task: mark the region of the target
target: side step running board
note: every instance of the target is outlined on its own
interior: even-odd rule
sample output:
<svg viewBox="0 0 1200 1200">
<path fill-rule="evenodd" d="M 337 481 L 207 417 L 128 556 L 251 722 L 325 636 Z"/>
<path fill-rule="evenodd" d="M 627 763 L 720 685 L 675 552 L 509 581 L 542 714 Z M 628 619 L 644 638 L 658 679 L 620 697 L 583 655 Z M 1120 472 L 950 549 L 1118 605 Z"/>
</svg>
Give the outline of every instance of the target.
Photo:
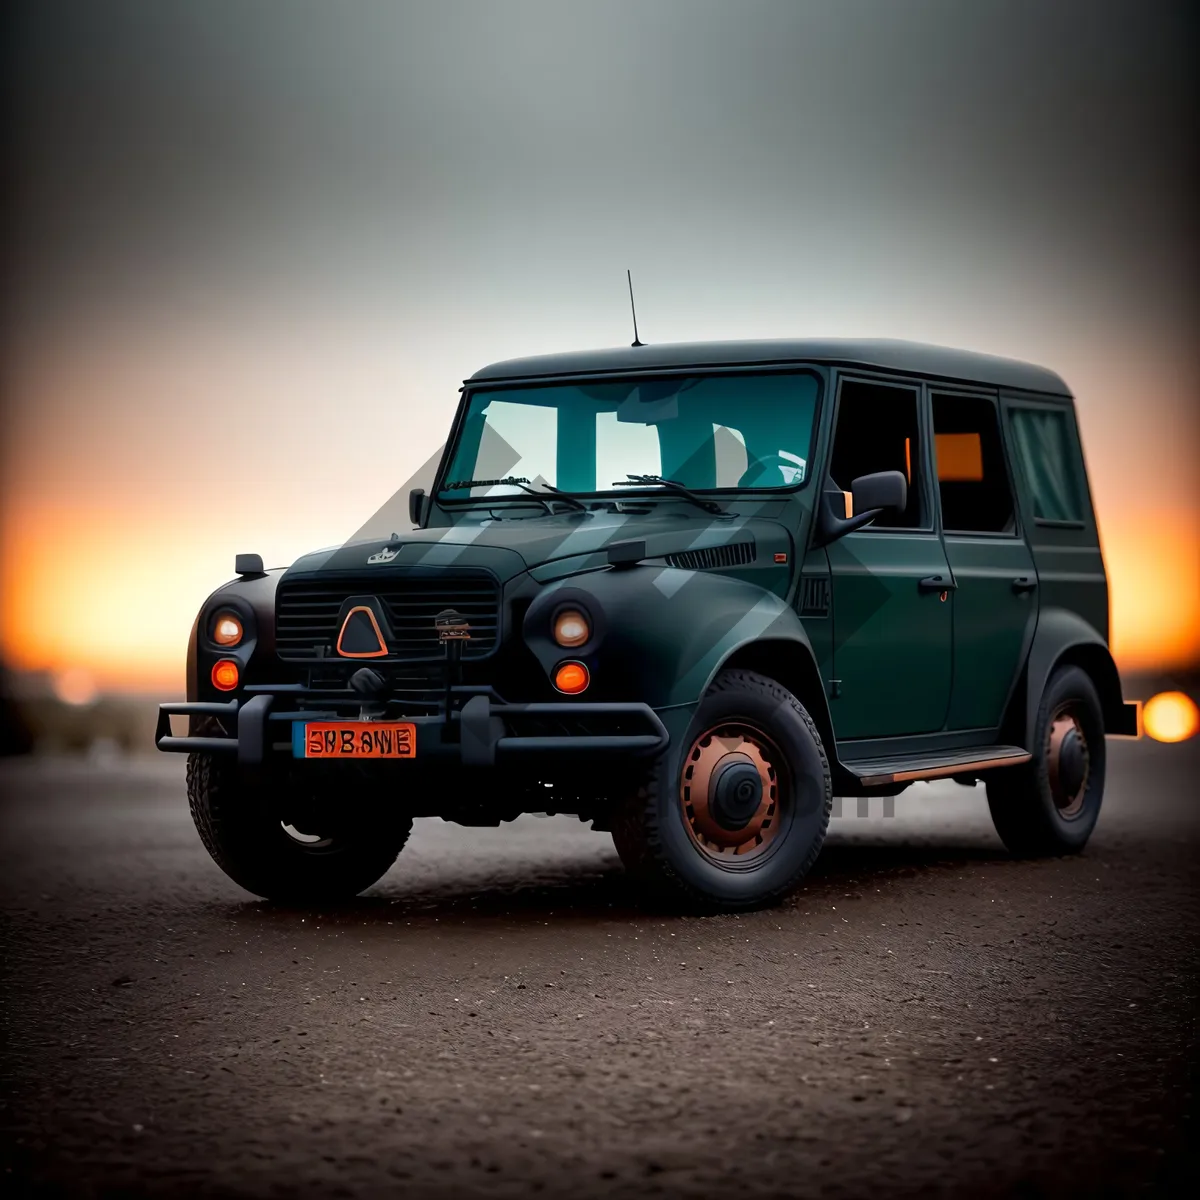
<svg viewBox="0 0 1200 1200">
<path fill-rule="evenodd" d="M 883 786 L 896 783 L 933 779 L 964 774 L 972 775 L 984 771 L 1029 762 L 1032 756 L 1027 750 L 1013 746 L 989 746 L 951 752 L 912 756 L 893 756 L 842 762 L 842 766 L 865 786 Z"/>
</svg>

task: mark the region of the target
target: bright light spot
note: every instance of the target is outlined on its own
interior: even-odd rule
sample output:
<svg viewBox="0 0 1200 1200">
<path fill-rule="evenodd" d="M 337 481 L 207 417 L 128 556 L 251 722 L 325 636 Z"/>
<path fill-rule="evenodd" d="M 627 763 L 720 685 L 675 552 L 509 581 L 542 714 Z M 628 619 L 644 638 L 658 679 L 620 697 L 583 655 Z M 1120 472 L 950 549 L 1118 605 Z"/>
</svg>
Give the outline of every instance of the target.
<svg viewBox="0 0 1200 1200">
<path fill-rule="evenodd" d="M 227 614 L 222 616 L 217 620 L 213 635 L 216 642 L 221 645 L 226 646 L 236 645 L 241 639 L 243 632 L 241 623 L 234 616 Z"/>
<path fill-rule="evenodd" d="M 54 692 L 61 702 L 75 706 L 83 706 L 91 704 L 97 697 L 97 688 L 92 677 L 85 669 L 78 667 L 71 667 L 57 674 L 54 679 Z"/>
<path fill-rule="evenodd" d="M 1176 691 L 1157 694 L 1144 704 L 1143 711 L 1143 729 L 1150 737 L 1161 742 L 1173 743 L 1183 741 L 1195 735 L 1200 725 L 1200 711 L 1194 701 L 1184 693 Z"/>
</svg>

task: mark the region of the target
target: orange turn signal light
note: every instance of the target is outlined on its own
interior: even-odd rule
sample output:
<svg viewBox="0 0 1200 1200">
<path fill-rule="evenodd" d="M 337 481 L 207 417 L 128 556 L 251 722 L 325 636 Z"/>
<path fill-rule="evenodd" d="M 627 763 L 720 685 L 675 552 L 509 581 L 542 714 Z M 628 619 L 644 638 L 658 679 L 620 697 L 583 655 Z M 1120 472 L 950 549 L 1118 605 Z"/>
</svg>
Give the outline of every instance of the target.
<svg viewBox="0 0 1200 1200">
<path fill-rule="evenodd" d="M 238 663 L 229 659 L 223 659 L 215 663 L 212 669 L 211 676 L 212 683 L 219 691 L 232 691 L 238 686 L 240 673 Z"/>
<path fill-rule="evenodd" d="M 557 667 L 554 677 L 554 686 L 561 692 L 568 694 L 580 694 L 588 687 L 590 680 L 589 672 L 582 663 L 575 661 L 569 661 L 561 664 Z"/>
</svg>

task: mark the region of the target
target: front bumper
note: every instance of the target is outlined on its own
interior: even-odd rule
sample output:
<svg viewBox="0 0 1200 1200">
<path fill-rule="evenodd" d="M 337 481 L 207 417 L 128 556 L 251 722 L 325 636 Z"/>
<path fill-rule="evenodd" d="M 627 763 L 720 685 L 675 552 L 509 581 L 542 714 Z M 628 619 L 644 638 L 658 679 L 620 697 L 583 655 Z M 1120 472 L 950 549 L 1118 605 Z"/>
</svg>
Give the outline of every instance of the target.
<svg viewBox="0 0 1200 1200">
<path fill-rule="evenodd" d="M 653 756 L 667 747 L 670 734 L 651 706 L 637 702 L 556 702 L 506 703 L 489 689 L 451 688 L 461 705 L 436 713 L 398 718 L 417 726 L 416 760 L 468 766 L 493 766 L 499 757 L 506 760 L 567 754 Z M 348 719 L 346 714 L 312 707 L 295 708 L 301 692 L 309 703 L 310 693 L 297 685 L 280 685 L 274 688 L 246 687 L 247 698 L 224 701 L 160 703 L 155 740 L 158 750 L 187 753 L 200 751 L 235 755 L 240 764 L 258 765 L 270 758 L 291 759 L 291 727 L 294 722 Z M 173 736 L 169 719 L 174 715 L 213 718 L 227 733 L 223 736 Z"/>
</svg>

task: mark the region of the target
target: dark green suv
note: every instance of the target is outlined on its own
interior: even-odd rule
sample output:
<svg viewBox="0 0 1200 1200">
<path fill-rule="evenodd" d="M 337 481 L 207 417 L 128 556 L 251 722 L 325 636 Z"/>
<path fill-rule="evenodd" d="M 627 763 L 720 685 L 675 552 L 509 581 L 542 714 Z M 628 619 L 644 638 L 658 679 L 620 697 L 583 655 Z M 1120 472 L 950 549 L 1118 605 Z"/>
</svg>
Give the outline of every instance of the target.
<svg viewBox="0 0 1200 1200">
<path fill-rule="evenodd" d="M 1105 734 L 1137 734 L 1137 706 L 1125 702 L 1108 646 L 1108 589 L 1070 392 L 1056 373 L 1014 361 L 900 342 L 765 341 L 652 346 L 511 360 L 484 368 L 468 380 L 431 492 L 410 493 L 411 530 L 313 553 L 286 570 L 264 571 L 257 555 L 238 556 L 239 578 L 214 592 L 197 617 L 188 652 L 188 703 L 162 705 L 157 746 L 187 753 L 190 806 L 206 847 L 234 881 L 263 896 L 300 901 L 355 895 L 390 868 L 417 815 L 491 826 L 525 812 L 572 813 L 611 833 L 623 862 L 647 882 L 710 908 L 745 909 L 785 895 L 820 853 L 834 795 L 893 796 L 916 779 L 983 780 L 999 836 L 1018 855 L 1078 852 L 1097 821 L 1105 779 Z M 172 736 L 171 714 L 188 717 L 187 736 Z"/>
</svg>

